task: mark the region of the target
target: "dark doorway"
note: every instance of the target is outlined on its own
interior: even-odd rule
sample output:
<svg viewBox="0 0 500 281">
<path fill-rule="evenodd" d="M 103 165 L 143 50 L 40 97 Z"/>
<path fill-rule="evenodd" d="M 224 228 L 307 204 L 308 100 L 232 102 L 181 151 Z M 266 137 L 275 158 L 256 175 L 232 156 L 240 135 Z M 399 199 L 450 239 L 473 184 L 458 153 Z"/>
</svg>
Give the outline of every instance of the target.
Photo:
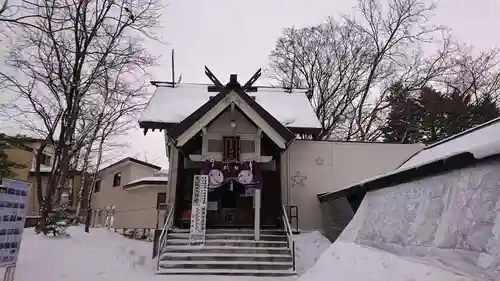
<svg viewBox="0 0 500 281">
<path fill-rule="evenodd" d="M 261 201 L 261 226 L 264 228 L 281 228 L 280 218 L 281 220 L 281 188 L 280 183 L 281 181 L 279 172 L 275 171 L 262 171 L 262 176 L 263 184 L 262 182 Z"/>
<path fill-rule="evenodd" d="M 245 186 L 236 182 L 227 183 L 217 188 L 211 189 L 209 192 L 208 201 L 207 224 L 207 228 L 253 228 L 254 219 L 253 198 L 252 194 L 247 189 Z"/>
</svg>

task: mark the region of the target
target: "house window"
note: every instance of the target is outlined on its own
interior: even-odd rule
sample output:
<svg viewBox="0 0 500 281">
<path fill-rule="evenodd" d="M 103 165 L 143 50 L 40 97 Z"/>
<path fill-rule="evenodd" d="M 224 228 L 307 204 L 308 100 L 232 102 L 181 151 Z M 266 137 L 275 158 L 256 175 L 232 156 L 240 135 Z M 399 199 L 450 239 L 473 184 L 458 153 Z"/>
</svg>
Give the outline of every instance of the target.
<svg viewBox="0 0 500 281">
<path fill-rule="evenodd" d="M 223 149 L 224 149 L 223 153 L 224 161 L 230 161 L 234 160 L 239 161 L 240 145 L 239 137 L 223 137 Z"/>
<path fill-rule="evenodd" d="M 117 172 L 114 176 L 113 181 L 113 187 L 120 186 L 121 184 L 121 175 L 122 175 L 120 171 L 118 174 Z"/>
<path fill-rule="evenodd" d="M 165 209 L 166 205 L 166 193 L 164 192 L 162 192 L 157 194 L 157 204 L 156 206 L 157 210 L 161 209 Z"/>
<path fill-rule="evenodd" d="M 101 185 L 101 180 L 97 180 L 94 184 L 94 192 L 96 193 L 100 191 Z"/>
<path fill-rule="evenodd" d="M 41 163 L 39 163 L 46 166 L 50 166 L 52 161 L 52 157 L 42 153 L 41 156 Z"/>
</svg>

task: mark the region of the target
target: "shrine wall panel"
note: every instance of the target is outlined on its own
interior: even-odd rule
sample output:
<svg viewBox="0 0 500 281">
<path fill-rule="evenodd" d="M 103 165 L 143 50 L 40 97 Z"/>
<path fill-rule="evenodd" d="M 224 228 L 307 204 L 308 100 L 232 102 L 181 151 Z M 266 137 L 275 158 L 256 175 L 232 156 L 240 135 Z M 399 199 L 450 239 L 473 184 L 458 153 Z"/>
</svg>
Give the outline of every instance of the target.
<svg viewBox="0 0 500 281">
<path fill-rule="evenodd" d="M 323 230 L 320 206 L 317 195 L 326 192 L 337 191 L 370 177 L 389 172 L 395 169 L 422 147 L 422 145 L 416 144 L 361 143 L 300 140 L 296 140 L 282 156 L 282 164 L 283 202 L 288 205 L 298 205 L 299 217 L 299 228 L 305 230 Z"/>
</svg>

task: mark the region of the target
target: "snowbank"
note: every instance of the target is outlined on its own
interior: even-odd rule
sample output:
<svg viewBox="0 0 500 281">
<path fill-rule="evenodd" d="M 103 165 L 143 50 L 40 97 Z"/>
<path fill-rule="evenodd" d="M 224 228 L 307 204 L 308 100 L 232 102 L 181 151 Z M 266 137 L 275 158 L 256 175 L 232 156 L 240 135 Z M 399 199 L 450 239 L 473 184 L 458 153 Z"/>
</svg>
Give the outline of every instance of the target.
<svg viewBox="0 0 500 281">
<path fill-rule="evenodd" d="M 295 244 L 296 268 L 297 273 L 301 275 L 315 265 L 317 261 L 320 257 L 330 246 L 331 242 L 318 231 L 303 233 L 294 236 Z"/>
<path fill-rule="evenodd" d="M 152 275 L 154 264 L 150 257 L 152 247 L 151 243 L 128 239 L 105 229 L 92 229 L 90 234 L 85 233 L 83 227 L 71 227 L 67 230 L 71 237 L 57 237 L 36 235 L 32 229 L 25 229 L 21 246 L 20 255 L 15 277 L 16 281 L 49 280 L 53 281 L 64 280 L 71 280 L 75 281 L 96 279 L 109 280 L 131 276 L 137 277 L 147 275 Z"/>
<path fill-rule="evenodd" d="M 67 230 L 71 237 L 57 237 L 36 235 L 32 229 L 25 229 L 21 245 L 21 249 L 15 277 L 15 281 L 115 281 L 159 281 L 163 280 L 176 281 L 228 281 L 271 280 L 287 281 L 296 280 L 297 277 L 278 278 L 219 276 L 169 276 L 155 275 L 156 264 L 155 260 L 151 259 L 152 243 L 148 242 L 129 239 L 106 229 L 98 228 L 92 228 L 90 234 L 85 233 L 83 227 L 71 227 Z"/>
<path fill-rule="evenodd" d="M 342 242 L 336 241 L 321 257 L 316 265 L 310 270 L 301 276 L 299 281 L 347 280 L 366 281 L 376 280 L 385 281 L 421 281 L 428 281 L 432 280 L 447 281 L 461 281 L 472 280 L 467 278 L 442 269 L 429 266 L 401 258 L 395 255 L 385 252 L 351 243 Z"/>
</svg>

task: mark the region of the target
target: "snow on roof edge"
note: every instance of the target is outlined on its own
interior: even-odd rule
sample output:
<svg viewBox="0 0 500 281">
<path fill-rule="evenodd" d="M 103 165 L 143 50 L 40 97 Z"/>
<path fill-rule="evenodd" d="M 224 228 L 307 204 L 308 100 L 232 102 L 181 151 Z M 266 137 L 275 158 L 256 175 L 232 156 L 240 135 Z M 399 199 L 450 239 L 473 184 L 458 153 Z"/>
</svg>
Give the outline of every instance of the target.
<svg viewBox="0 0 500 281">
<path fill-rule="evenodd" d="M 145 177 L 134 180 L 130 182 L 123 186 L 126 187 L 132 185 L 138 184 L 142 182 L 168 182 L 168 176 L 151 176 L 149 177 Z"/>
<path fill-rule="evenodd" d="M 138 119 L 139 123 L 179 123 L 193 113 L 202 106 L 213 96 L 219 94 L 215 92 L 211 93 L 206 88 L 210 84 L 191 84 L 183 83 L 174 88 L 166 86 L 157 86 L 153 95 Z M 321 129 L 322 127 L 306 94 L 308 89 L 294 89 L 290 94 L 286 89 L 273 87 L 259 87 L 256 92 L 248 92 L 247 94 L 251 96 L 255 96 L 258 104 L 262 107 L 281 123 L 290 128 L 308 128 Z M 293 120 L 292 124 L 285 124 L 291 120 Z M 286 106 L 282 102 L 284 99 Z"/>
<path fill-rule="evenodd" d="M 186 82 L 185 82 L 181 82 L 183 83 L 176 83 L 176 87 L 174 87 L 167 85 L 158 85 L 154 87 L 165 87 L 174 88 L 185 85 L 188 86 L 202 86 L 204 87 L 213 86 L 213 84 L 207 83 Z M 256 85 L 252 86 L 258 89 L 275 90 L 286 92 L 290 90 L 287 88 L 275 86 L 265 85 L 260 85 L 262 86 Z M 292 92 L 290 93 L 305 93 L 311 89 L 307 88 L 292 88 Z M 251 93 L 253 92 L 249 92 L 247 93 Z"/>
<path fill-rule="evenodd" d="M 413 169 L 417 169 L 423 166 L 445 160 L 450 158 L 467 152 L 471 153 L 476 160 L 479 160 L 496 155 L 500 155 L 500 141 L 492 141 L 485 145 L 477 145 L 473 147 L 467 151 L 463 151 L 452 153 L 443 157 L 437 159 L 433 159 L 429 161 L 416 164 L 406 167 L 394 170 L 390 172 L 371 177 L 333 192 L 323 192 L 316 195 L 322 197 L 326 195 L 333 194 L 353 188 L 357 186 L 362 186 L 371 182 L 391 176 L 399 174 L 407 171 Z M 384 186 L 383 188 L 389 186 Z M 412 158 L 413 156 L 409 157 Z"/>
<path fill-rule="evenodd" d="M 464 135 L 466 135 L 475 131 L 491 125 L 497 122 L 500 122 L 500 116 L 484 123 L 475 126 L 456 134 L 439 141 L 429 145 L 424 148 L 424 150 L 429 149 L 447 142 L 451 140 L 455 139 Z"/>
</svg>

